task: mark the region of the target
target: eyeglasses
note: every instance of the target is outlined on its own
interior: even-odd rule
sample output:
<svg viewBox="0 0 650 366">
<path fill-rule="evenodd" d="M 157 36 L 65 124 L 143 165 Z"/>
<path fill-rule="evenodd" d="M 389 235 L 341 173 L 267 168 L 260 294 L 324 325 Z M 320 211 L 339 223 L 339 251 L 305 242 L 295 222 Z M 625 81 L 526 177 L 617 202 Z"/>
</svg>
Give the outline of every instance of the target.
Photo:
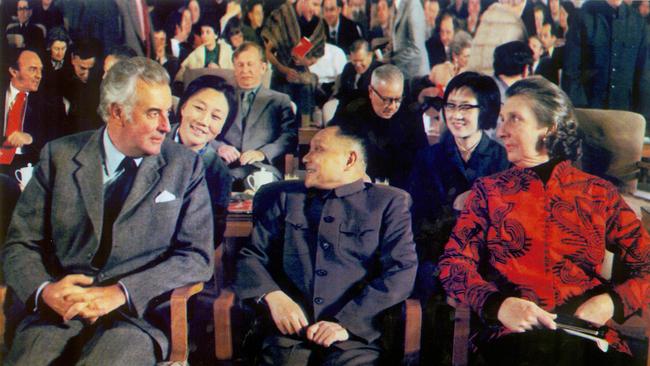
<svg viewBox="0 0 650 366">
<path fill-rule="evenodd" d="M 461 112 L 462 113 L 466 113 L 470 111 L 471 109 L 480 108 L 480 105 L 464 104 L 457 105 L 452 103 L 445 103 L 443 106 L 446 112 L 450 112 L 452 113 L 457 110 Z"/>
<path fill-rule="evenodd" d="M 17 11 L 29 11 L 30 9 L 30 7 L 19 7 L 18 6 Z"/>
<path fill-rule="evenodd" d="M 402 96 L 398 97 L 386 97 L 382 96 L 372 85 L 370 87 L 373 92 L 380 98 L 384 105 L 388 106 L 394 103 L 398 105 L 400 105 L 403 99 L 403 97 Z"/>
</svg>

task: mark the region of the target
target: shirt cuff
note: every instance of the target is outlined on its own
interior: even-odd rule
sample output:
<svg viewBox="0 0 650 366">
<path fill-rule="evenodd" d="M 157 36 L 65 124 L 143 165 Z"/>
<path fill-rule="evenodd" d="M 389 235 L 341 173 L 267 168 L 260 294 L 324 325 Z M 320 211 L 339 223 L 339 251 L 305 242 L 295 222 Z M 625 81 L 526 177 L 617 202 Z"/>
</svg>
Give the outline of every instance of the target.
<svg viewBox="0 0 650 366">
<path fill-rule="evenodd" d="M 36 312 L 38 309 L 39 304 L 39 300 L 41 293 L 45 287 L 46 286 L 52 282 L 49 281 L 45 281 L 38 287 L 35 293 L 34 300 L 34 305 L 33 312 Z"/>
<path fill-rule="evenodd" d="M 117 281 L 118 285 L 120 286 L 124 293 L 126 298 L 126 305 L 129 311 L 129 312 L 134 313 L 135 311 L 135 309 L 131 301 L 130 297 L 129 292 L 126 287 L 123 283 L 122 281 Z"/>
</svg>

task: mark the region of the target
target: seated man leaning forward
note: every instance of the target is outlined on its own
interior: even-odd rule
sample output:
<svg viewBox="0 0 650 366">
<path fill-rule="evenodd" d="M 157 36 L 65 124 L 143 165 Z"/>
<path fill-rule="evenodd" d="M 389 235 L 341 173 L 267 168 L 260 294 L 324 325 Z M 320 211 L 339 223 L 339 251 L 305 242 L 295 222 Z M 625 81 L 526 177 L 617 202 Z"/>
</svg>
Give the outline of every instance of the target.
<svg viewBox="0 0 650 366">
<path fill-rule="evenodd" d="M 407 298 L 413 286 L 417 265 L 409 212 L 410 198 L 404 191 L 388 186 L 365 183 L 365 154 L 361 140 L 343 127 L 324 128 L 312 138 L 309 152 L 304 158 L 307 174 L 304 182 L 288 181 L 268 184 L 255 194 L 252 241 L 241 250 L 238 260 L 235 288 L 240 298 L 266 305 L 265 318 L 270 324 L 266 329 L 261 363 L 270 365 L 345 364 L 377 364 L 380 356 L 378 314 Z"/>
<path fill-rule="evenodd" d="M 165 316 L 169 311 L 167 300 L 172 289 L 210 278 L 213 266 L 213 246 L 212 211 L 200 156 L 164 137 L 170 130 L 168 115 L 172 102 L 167 73 L 158 63 L 145 58 L 133 58 L 115 64 L 102 82 L 100 112 L 107 125 L 98 130 L 84 132 L 53 141 L 43 148 L 40 161 L 17 204 L 2 255 L 2 264 L 7 285 L 25 306 L 26 314 L 18 326 L 5 365 L 105 365 L 151 365 L 167 357 L 169 345 Z"/>
</svg>

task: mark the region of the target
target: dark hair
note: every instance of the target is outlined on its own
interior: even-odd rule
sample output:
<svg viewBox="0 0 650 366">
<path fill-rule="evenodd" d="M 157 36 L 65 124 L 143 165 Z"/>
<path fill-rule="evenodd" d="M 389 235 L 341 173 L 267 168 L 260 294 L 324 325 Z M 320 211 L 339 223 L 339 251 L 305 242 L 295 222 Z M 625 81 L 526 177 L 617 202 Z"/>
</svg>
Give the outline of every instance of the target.
<svg viewBox="0 0 650 366">
<path fill-rule="evenodd" d="M 472 91 L 480 108 L 478 118 L 478 128 L 484 130 L 490 129 L 496 127 L 496 123 L 500 112 L 501 103 L 500 92 L 496 83 L 491 77 L 475 72 L 463 72 L 451 79 L 446 88 L 443 99 L 446 104 L 450 94 L 455 90 L 466 88 Z M 446 122 L 446 116 L 443 108 L 443 116 Z"/>
<path fill-rule="evenodd" d="M 77 56 L 81 59 L 99 58 L 101 52 L 100 43 L 98 39 L 92 38 L 85 38 L 78 41 L 74 42 L 71 49 L 71 53 Z"/>
<path fill-rule="evenodd" d="M 173 11 L 167 18 L 164 27 L 164 29 L 168 39 L 174 38 L 176 32 L 176 28 L 181 26 L 183 13 L 186 8 L 181 6 L 177 11 Z"/>
<path fill-rule="evenodd" d="M 566 0 L 568 1 L 562 1 L 560 2 L 560 6 L 566 11 L 568 15 L 567 18 L 567 23 L 570 27 L 571 26 L 574 19 L 573 19 L 576 15 L 577 10 L 574 3 L 571 1 Z"/>
<path fill-rule="evenodd" d="M 366 132 L 359 126 L 360 124 L 352 120 L 349 115 L 342 114 L 334 117 L 326 127 L 338 127 L 337 136 L 341 136 L 352 140 L 360 145 L 362 155 L 361 160 L 366 166 L 368 155 L 367 148 L 369 141 Z"/>
<path fill-rule="evenodd" d="M 368 42 L 364 39 L 357 39 L 350 45 L 349 50 L 350 53 L 355 53 L 362 49 L 366 49 L 366 52 L 371 52 L 370 46 Z"/>
<path fill-rule="evenodd" d="M 119 60 L 122 60 L 134 57 L 138 56 L 137 55 L 136 51 L 130 47 L 126 45 L 114 45 L 109 47 L 105 54 L 105 56 L 111 55 L 115 57 Z"/>
<path fill-rule="evenodd" d="M 66 43 L 66 45 L 69 45 L 71 41 L 67 31 L 62 27 L 55 27 L 50 29 L 47 33 L 47 48 L 49 49 L 55 41 L 60 41 Z"/>
<path fill-rule="evenodd" d="M 262 61 L 262 62 L 266 63 L 266 59 L 265 50 L 258 44 L 254 42 L 246 41 L 245 41 L 236 49 L 235 50 L 232 55 L 232 59 L 233 61 L 242 53 L 249 50 L 253 49 L 257 50 L 259 54 Z"/>
<path fill-rule="evenodd" d="M 208 88 L 213 89 L 224 94 L 229 107 L 228 116 L 222 129 L 222 133 L 228 130 L 233 123 L 237 114 L 238 106 L 234 87 L 229 84 L 221 77 L 213 75 L 205 75 L 199 77 L 191 82 L 179 100 L 176 114 L 177 122 L 180 124 L 182 120 L 181 110 L 185 103 L 195 94 L 204 89 Z"/>
<path fill-rule="evenodd" d="M 440 30 L 440 26 L 443 20 L 447 18 L 451 18 L 453 23 L 454 31 L 457 31 L 459 28 L 459 24 L 457 19 L 452 13 L 447 10 L 442 10 L 441 6 L 441 11 L 437 18 L 436 17 L 435 26 L 436 31 L 438 34 Z"/>
<path fill-rule="evenodd" d="M 551 128 L 549 134 L 544 138 L 543 143 L 551 158 L 561 158 L 576 161 L 579 155 L 581 137 L 578 128 L 578 123 L 574 113 L 574 107 L 568 96 L 555 84 L 539 76 L 533 76 L 516 82 L 506 90 L 507 99 L 514 96 L 523 96 L 529 100 L 531 109 L 540 125 Z"/>
<path fill-rule="evenodd" d="M 501 45 L 495 48 L 493 66 L 495 76 L 501 75 L 512 76 L 518 75 L 523 73 L 525 68 L 533 64 L 532 52 L 527 44 L 521 41 L 513 41 Z"/>
<path fill-rule="evenodd" d="M 8 63 L 9 67 L 15 70 L 20 70 L 18 61 L 22 53 L 29 51 L 37 54 L 42 61 L 43 58 L 40 51 L 34 48 L 25 47 L 27 48 L 16 48 L 9 50 L 8 54 L 8 58 L 9 62 Z"/>
</svg>

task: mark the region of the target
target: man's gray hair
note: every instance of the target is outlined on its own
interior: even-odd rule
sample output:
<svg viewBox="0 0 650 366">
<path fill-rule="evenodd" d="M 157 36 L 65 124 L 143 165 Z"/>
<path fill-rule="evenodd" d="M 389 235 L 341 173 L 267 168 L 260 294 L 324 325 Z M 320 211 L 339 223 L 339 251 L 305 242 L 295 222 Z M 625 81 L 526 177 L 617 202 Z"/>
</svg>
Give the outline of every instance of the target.
<svg viewBox="0 0 650 366">
<path fill-rule="evenodd" d="M 98 113 L 106 123 L 110 114 L 109 109 L 112 104 L 122 105 L 129 116 L 132 108 L 137 100 L 135 99 L 136 89 L 136 83 L 138 79 L 148 84 L 169 84 L 170 79 L 166 70 L 158 63 L 150 59 L 143 57 L 134 57 L 117 63 L 111 67 L 101 84 L 100 91 L 100 102 L 98 108 Z"/>
<path fill-rule="evenodd" d="M 456 55 L 460 55 L 464 49 L 471 47 L 472 43 L 472 36 L 468 33 L 464 31 L 460 30 L 455 34 L 453 39 L 449 46 L 452 54 Z"/>
<path fill-rule="evenodd" d="M 390 64 L 386 64 L 379 67 L 374 70 L 371 76 L 371 85 L 376 88 L 381 81 L 387 84 L 391 84 L 395 83 L 401 86 L 404 82 L 404 77 L 402 73 L 399 68 L 395 66 Z"/>
</svg>

